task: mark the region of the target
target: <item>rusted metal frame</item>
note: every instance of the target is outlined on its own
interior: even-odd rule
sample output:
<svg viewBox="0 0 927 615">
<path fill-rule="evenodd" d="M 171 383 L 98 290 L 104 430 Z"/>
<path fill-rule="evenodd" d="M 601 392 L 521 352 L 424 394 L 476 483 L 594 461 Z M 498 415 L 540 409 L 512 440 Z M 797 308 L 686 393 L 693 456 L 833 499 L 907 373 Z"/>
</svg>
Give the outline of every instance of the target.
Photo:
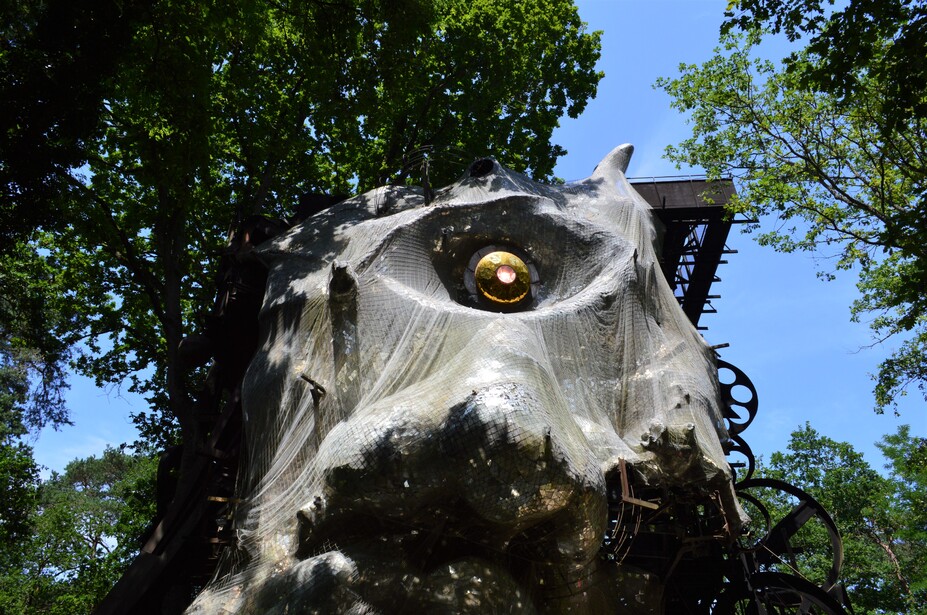
<svg viewBox="0 0 927 615">
<path fill-rule="evenodd" d="M 619 459 L 619 469 L 622 494 L 622 502 L 657 511 L 661 507 L 657 504 L 630 496 L 630 486 L 628 477 L 626 461 L 623 459 Z"/>
</svg>

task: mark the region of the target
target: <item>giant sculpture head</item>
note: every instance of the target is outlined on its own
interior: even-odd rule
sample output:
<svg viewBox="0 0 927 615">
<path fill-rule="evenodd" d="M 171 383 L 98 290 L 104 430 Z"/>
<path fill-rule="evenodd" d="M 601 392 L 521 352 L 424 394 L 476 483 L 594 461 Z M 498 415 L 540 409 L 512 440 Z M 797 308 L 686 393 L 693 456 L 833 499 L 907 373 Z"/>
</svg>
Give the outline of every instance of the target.
<svg viewBox="0 0 927 615">
<path fill-rule="evenodd" d="M 270 274 L 261 316 L 262 344 L 246 375 L 243 393 L 245 444 L 237 525 L 241 548 L 220 578 L 191 607 L 211 612 L 607 612 L 634 601 L 633 576 L 598 557 L 608 518 L 607 482 L 624 465 L 637 485 L 667 485 L 693 493 L 733 493 L 723 446 L 726 441 L 713 354 L 683 314 L 662 275 L 654 246 L 657 237 L 648 206 L 623 177 L 632 148 L 624 145 L 609 154 L 586 181 L 562 186 L 540 185 L 489 160 L 476 161 L 462 179 L 426 199 L 420 189 L 388 187 L 355 197 L 311 218 L 259 248 Z"/>
</svg>

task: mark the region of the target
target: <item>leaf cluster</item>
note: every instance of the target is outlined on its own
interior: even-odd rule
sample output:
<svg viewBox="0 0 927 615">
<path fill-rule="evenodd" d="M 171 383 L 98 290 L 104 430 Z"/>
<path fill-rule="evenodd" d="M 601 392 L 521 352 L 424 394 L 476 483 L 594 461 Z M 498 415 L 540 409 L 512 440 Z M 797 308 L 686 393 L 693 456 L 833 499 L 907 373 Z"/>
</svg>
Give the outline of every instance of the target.
<svg viewBox="0 0 927 615">
<path fill-rule="evenodd" d="M 855 72 L 855 89 L 840 98 L 827 91 L 813 88 L 807 76 L 822 68 L 823 61 L 807 49 L 794 53 L 787 68 L 756 56 L 756 47 L 763 33 L 754 29 L 743 35 L 727 34 L 713 58 L 701 65 L 681 65 L 679 77 L 662 79 L 656 84 L 670 94 L 674 108 L 691 115 L 692 136 L 667 150 L 667 156 L 678 163 L 703 167 L 710 177 L 733 176 L 740 191 L 731 208 L 755 219 L 768 215 L 776 225 L 759 236 L 759 242 L 783 251 L 811 250 L 833 264 L 821 274 L 830 279 L 836 271 L 853 270 L 859 273 L 860 298 L 851 306 L 853 319 L 869 318 L 877 342 L 898 335 L 902 341 L 900 349 L 879 368 L 875 402 L 879 411 L 892 404 L 912 386 L 923 386 L 927 348 L 927 250 L 927 200 L 927 117 L 912 116 L 902 125 L 892 124 L 891 111 L 895 102 L 880 73 L 860 69 Z"/>
<path fill-rule="evenodd" d="M 4 505 L 0 510 L 0 565 L 0 569 L 9 569 L 19 566 L 22 553 L 17 547 L 29 538 L 34 528 L 33 512 L 35 508 L 38 479 L 38 469 L 33 461 L 31 449 L 23 444 L 5 439 L 0 444 L 0 487 L 4 494 Z"/>
<path fill-rule="evenodd" d="M 56 428 L 69 422 L 63 395 L 67 388 L 66 372 L 71 354 L 68 334 L 74 324 L 71 310 L 63 303 L 56 273 L 52 269 L 37 244 L 30 245 L 20 242 L 0 253 L 0 285 L 10 291 L 0 296 L 0 441 L 6 442 L 13 438 L 49 425 Z"/>
<path fill-rule="evenodd" d="M 39 225 L 47 226 L 56 224 L 55 198 L 69 187 L 63 179 L 68 170 L 85 163 L 87 142 L 99 129 L 100 109 L 109 91 L 109 84 L 131 39 L 134 26 L 152 0 L 125 0 L 121 2 L 89 2 L 12 0 L 0 9 L 0 170 L 0 252 Z"/>
<path fill-rule="evenodd" d="M 775 34 L 784 33 L 791 42 L 807 36 L 808 43 L 804 51 L 817 59 L 810 69 L 802 65 L 800 54 L 793 54 L 787 62 L 799 72 L 808 87 L 833 95 L 838 100 L 852 105 L 856 94 L 863 86 L 862 76 L 878 81 L 893 104 L 885 109 L 885 130 L 897 130 L 912 119 L 927 117 L 927 68 L 922 60 L 927 46 L 927 4 L 921 0 L 853 0 L 833 9 L 835 0 L 736 0 L 725 14 L 727 19 L 722 27 L 722 35 L 736 28 L 745 31 L 765 31 Z"/>
</svg>

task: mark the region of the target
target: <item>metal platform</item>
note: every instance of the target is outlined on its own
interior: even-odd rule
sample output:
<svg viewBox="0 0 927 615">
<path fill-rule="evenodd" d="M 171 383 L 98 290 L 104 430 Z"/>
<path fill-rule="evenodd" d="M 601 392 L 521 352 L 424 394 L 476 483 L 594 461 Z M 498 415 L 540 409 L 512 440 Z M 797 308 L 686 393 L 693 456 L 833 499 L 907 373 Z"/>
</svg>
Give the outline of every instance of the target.
<svg viewBox="0 0 927 615">
<path fill-rule="evenodd" d="M 712 284 L 722 281 L 717 275 L 718 266 L 726 263 L 722 256 L 737 252 L 728 248 L 726 243 L 732 225 L 747 221 L 733 219 L 724 207 L 736 193 L 732 181 L 728 179 L 710 182 L 703 177 L 671 177 L 629 178 L 630 182 L 652 207 L 656 218 L 663 226 L 660 257 L 663 272 L 683 310 L 693 324 L 700 330 L 708 328 L 699 324 L 702 314 L 717 312 L 711 301 L 720 295 L 711 294 Z"/>
</svg>

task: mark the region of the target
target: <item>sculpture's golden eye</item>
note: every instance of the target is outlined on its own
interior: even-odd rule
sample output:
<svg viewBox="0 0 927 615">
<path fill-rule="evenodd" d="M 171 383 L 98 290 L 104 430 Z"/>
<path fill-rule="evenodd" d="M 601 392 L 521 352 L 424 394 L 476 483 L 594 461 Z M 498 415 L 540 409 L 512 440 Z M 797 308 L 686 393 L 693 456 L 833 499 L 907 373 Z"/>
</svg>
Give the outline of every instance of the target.
<svg viewBox="0 0 927 615">
<path fill-rule="evenodd" d="M 539 281 L 535 267 L 526 254 L 522 251 L 512 247 L 502 246 L 488 246 L 474 253 L 467 268 L 465 283 L 473 301 L 487 308 L 506 311 L 523 307 L 532 301 Z"/>
<path fill-rule="evenodd" d="M 481 297 L 495 303 L 514 304 L 524 299 L 530 291 L 531 283 L 530 271 L 524 261 L 514 254 L 504 251 L 495 251 L 482 257 L 477 264 L 474 272 L 477 288 Z"/>
</svg>

